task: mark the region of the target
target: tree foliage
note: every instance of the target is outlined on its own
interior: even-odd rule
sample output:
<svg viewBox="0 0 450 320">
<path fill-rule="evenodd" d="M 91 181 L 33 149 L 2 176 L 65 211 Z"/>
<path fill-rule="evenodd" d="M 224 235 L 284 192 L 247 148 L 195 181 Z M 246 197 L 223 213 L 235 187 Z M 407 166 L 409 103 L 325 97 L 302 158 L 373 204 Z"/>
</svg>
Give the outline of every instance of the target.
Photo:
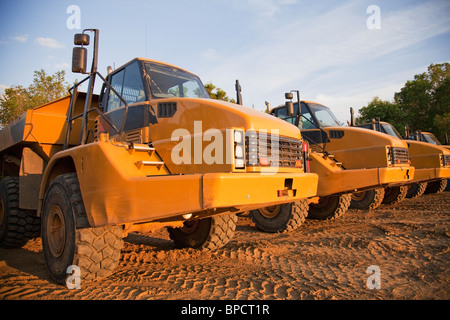
<svg viewBox="0 0 450 320">
<path fill-rule="evenodd" d="M 236 103 L 235 99 L 230 99 L 227 95 L 225 91 L 220 88 L 218 88 L 210 82 L 209 82 L 204 85 L 206 90 L 211 98 L 213 99 L 222 100 L 234 103 Z"/>
<path fill-rule="evenodd" d="M 42 69 L 38 71 L 34 71 L 33 83 L 27 88 L 20 85 L 15 86 L 5 89 L 5 93 L 0 96 L 0 125 L 4 126 L 19 116 L 27 110 L 38 106 L 62 97 L 66 95 L 69 88 L 68 84 L 65 80 L 65 70 L 59 71 L 52 75 L 47 75 L 45 71 Z"/>
<path fill-rule="evenodd" d="M 386 100 L 382 100 L 378 97 L 374 97 L 370 103 L 367 106 L 360 109 L 359 112 L 359 116 L 356 120 L 356 123 L 359 124 L 370 122 L 374 119 L 377 120 L 381 120 L 393 124 L 399 132 L 403 132 L 402 125 L 402 112 L 398 105 L 392 102 Z"/>
<path fill-rule="evenodd" d="M 428 68 L 427 72 L 415 75 L 413 80 L 407 81 L 400 91 L 396 93 L 392 102 L 382 100 L 376 97 L 366 106 L 360 109 L 357 123 L 361 123 L 370 121 L 374 118 L 378 118 L 382 121 L 388 122 L 395 126 L 399 132 L 403 132 L 406 125 L 411 133 L 418 130 L 433 132 L 439 140 L 445 141 L 445 136 L 449 134 L 450 122 L 450 63 L 444 63 L 442 64 L 431 64 Z"/>
</svg>

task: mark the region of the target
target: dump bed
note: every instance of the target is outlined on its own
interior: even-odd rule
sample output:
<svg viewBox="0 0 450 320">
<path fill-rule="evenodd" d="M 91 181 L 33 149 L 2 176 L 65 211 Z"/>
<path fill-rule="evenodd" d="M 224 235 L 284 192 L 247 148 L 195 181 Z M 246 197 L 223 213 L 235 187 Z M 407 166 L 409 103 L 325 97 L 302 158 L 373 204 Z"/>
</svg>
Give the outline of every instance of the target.
<svg viewBox="0 0 450 320">
<path fill-rule="evenodd" d="M 24 146 L 39 145 L 38 149 L 43 149 L 44 153 L 49 157 L 52 155 L 45 146 L 62 146 L 64 142 L 66 130 L 66 120 L 70 102 L 70 95 L 64 97 L 27 111 L 0 130 L 0 154 L 10 150 L 19 149 Z M 71 139 L 68 144 L 73 145 L 78 144 L 79 134 L 81 123 L 81 119 L 76 119 L 73 124 Z M 74 114 L 78 114 L 82 113 L 86 94 L 80 92 L 75 107 Z M 98 96 L 94 96 L 93 103 L 97 104 L 98 100 Z"/>
</svg>

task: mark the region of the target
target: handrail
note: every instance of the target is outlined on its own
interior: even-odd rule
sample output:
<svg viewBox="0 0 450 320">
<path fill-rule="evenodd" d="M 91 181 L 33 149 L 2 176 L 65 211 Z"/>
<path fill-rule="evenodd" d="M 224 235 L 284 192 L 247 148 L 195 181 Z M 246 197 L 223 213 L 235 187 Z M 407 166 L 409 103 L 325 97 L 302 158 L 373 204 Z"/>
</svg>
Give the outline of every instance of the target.
<svg viewBox="0 0 450 320">
<path fill-rule="evenodd" d="M 63 149 L 67 149 L 69 144 L 71 129 L 72 131 L 72 121 L 77 119 L 83 116 L 83 122 L 80 134 L 79 145 L 82 145 L 86 143 L 83 138 L 87 127 L 87 121 L 85 121 L 87 114 L 93 111 L 97 111 L 100 117 L 107 122 L 107 123 L 119 136 L 120 141 L 124 130 L 126 118 L 128 113 L 128 104 L 123 98 L 99 72 L 94 71 L 87 77 L 81 81 L 75 84 L 68 90 L 71 95 L 70 103 L 68 112 L 66 120 L 67 125 Z M 125 109 L 122 122 L 120 130 L 108 119 L 98 107 L 88 108 L 86 107 L 89 106 L 90 107 L 90 103 L 86 102 L 83 112 L 75 116 L 72 115 L 76 101 L 78 97 L 78 87 L 88 79 L 90 79 L 90 85 L 92 82 L 97 74 L 103 82 L 119 99 L 125 105 Z M 86 99 L 93 99 L 87 96 Z"/>
</svg>

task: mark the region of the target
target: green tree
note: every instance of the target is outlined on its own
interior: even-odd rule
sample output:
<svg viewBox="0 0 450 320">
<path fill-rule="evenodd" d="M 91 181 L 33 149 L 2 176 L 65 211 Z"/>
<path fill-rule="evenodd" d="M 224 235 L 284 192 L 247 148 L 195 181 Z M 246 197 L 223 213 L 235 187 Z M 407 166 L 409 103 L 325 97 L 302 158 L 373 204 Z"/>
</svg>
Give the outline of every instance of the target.
<svg viewBox="0 0 450 320">
<path fill-rule="evenodd" d="M 65 80 L 65 70 L 59 71 L 52 75 L 47 75 L 45 71 L 42 69 L 38 71 L 34 71 L 33 83 L 28 88 L 18 85 L 5 89 L 5 93 L 0 96 L 0 125 L 4 126 L 19 116 L 27 110 L 33 108 L 64 96 L 68 94 L 69 85 Z"/>
<path fill-rule="evenodd" d="M 211 98 L 213 99 L 222 100 L 234 103 L 236 103 L 235 99 L 230 99 L 227 95 L 225 91 L 220 88 L 218 88 L 210 82 L 209 82 L 204 85 L 206 90 Z"/>
<path fill-rule="evenodd" d="M 370 103 L 359 110 L 359 115 L 356 120 L 359 123 L 370 121 L 374 118 L 378 118 L 382 121 L 388 122 L 395 126 L 399 132 L 403 132 L 403 128 L 407 125 L 411 133 L 417 130 L 433 132 L 439 140 L 444 141 L 449 132 L 450 124 L 450 63 L 444 63 L 442 64 L 432 64 L 428 67 L 427 72 L 415 75 L 413 80 L 407 81 L 400 91 L 394 94 L 394 102 L 384 101 L 375 96 Z"/>
<path fill-rule="evenodd" d="M 382 100 L 378 97 L 374 97 L 370 103 L 367 106 L 360 109 L 359 111 L 359 115 L 356 119 L 356 124 L 360 124 L 370 122 L 374 119 L 383 121 L 388 122 L 394 125 L 399 132 L 403 132 L 403 127 L 405 124 L 402 119 L 402 112 L 398 106 L 394 102 L 390 102 L 386 100 Z"/>
<path fill-rule="evenodd" d="M 446 121 L 442 120 L 450 117 L 450 63 L 444 63 L 442 64 L 431 64 L 426 72 L 416 75 L 413 80 L 406 82 L 401 91 L 395 94 L 395 101 L 404 114 L 404 118 L 409 127 L 410 131 L 420 130 L 433 132 L 441 141 L 448 132 L 448 126 L 445 126 Z"/>
</svg>

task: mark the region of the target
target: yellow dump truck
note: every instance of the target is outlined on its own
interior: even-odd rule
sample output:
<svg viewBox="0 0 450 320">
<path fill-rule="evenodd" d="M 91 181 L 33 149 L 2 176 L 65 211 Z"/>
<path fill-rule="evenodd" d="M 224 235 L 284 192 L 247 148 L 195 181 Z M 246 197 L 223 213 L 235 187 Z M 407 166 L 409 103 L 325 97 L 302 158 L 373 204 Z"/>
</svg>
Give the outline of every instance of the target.
<svg viewBox="0 0 450 320">
<path fill-rule="evenodd" d="M 355 208 L 364 209 L 372 209 L 378 207 L 386 195 L 390 203 L 396 199 L 401 185 L 413 179 L 414 175 L 414 167 L 410 165 L 407 143 L 402 140 L 376 132 L 372 132 L 359 128 L 341 126 L 339 122 L 328 107 L 311 101 L 301 101 L 301 111 L 298 107 L 300 99 L 298 95 L 296 104 L 289 100 L 285 105 L 271 109 L 269 113 L 290 123 L 300 128 L 302 137 L 308 141 L 311 147 L 311 151 L 308 157 L 308 164 L 310 171 L 319 174 L 318 199 L 309 204 L 309 216 L 318 219 L 329 219 L 342 215 L 348 208 L 350 204 Z M 261 210 L 255 210 L 251 213 L 257 220 Z M 286 99 L 292 99 L 292 93 L 286 93 Z"/>
<path fill-rule="evenodd" d="M 418 132 L 415 136 L 417 139 L 422 138 L 422 141 L 414 140 L 405 140 L 408 145 L 412 165 L 415 167 L 415 175 L 413 180 L 407 186 L 408 190 L 407 197 L 412 198 L 418 197 L 424 193 L 438 193 L 443 191 L 446 187 L 448 178 L 450 178 L 450 150 L 441 145 L 437 139 L 431 133 L 422 133 Z M 401 135 L 397 131 L 394 126 L 389 123 L 381 121 L 372 121 L 374 122 L 358 125 L 358 127 L 374 130 L 380 132 L 402 139 Z"/>
<path fill-rule="evenodd" d="M 110 275 L 118 264 L 124 236 L 133 231 L 147 231 L 166 226 L 176 246 L 211 249 L 225 245 L 234 234 L 237 213 L 266 206 L 284 203 L 303 210 L 306 199 L 316 195 L 318 179 L 317 174 L 305 173 L 302 161 L 301 135 L 295 126 L 286 126 L 283 121 L 239 105 L 210 99 L 199 77 L 183 69 L 166 63 L 137 58 L 111 72 L 105 79 L 97 71 L 98 29 L 88 29 L 75 36 L 72 68 L 74 72 L 86 73 L 86 55 L 88 46 L 94 46 L 92 67 L 86 78 L 71 88 L 70 95 L 28 111 L 0 131 L 0 171 L 4 177 L 0 183 L 0 243 L 4 248 L 21 246 L 38 231 L 40 218 L 43 250 L 48 271 L 52 279 L 63 284 L 69 267 L 75 265 L 81 270 L 82 280 Z M 264 167 L 252 158 L 265 153 L 261 150 L 272 142 L 272 156 Z M 104 81 L 100 95 L 92 94 L 96 77 Z M 79 85 L 88 81 L 86 93 L 78 91 Z M 258 143 L 248 149 L 249 136 L 254 137 Z M 94 33 L 94 44 L 89 45 L 89 31 Z M 289 224 L 293 216 L 287 215 L 282 223 Z"/>
</svg>

